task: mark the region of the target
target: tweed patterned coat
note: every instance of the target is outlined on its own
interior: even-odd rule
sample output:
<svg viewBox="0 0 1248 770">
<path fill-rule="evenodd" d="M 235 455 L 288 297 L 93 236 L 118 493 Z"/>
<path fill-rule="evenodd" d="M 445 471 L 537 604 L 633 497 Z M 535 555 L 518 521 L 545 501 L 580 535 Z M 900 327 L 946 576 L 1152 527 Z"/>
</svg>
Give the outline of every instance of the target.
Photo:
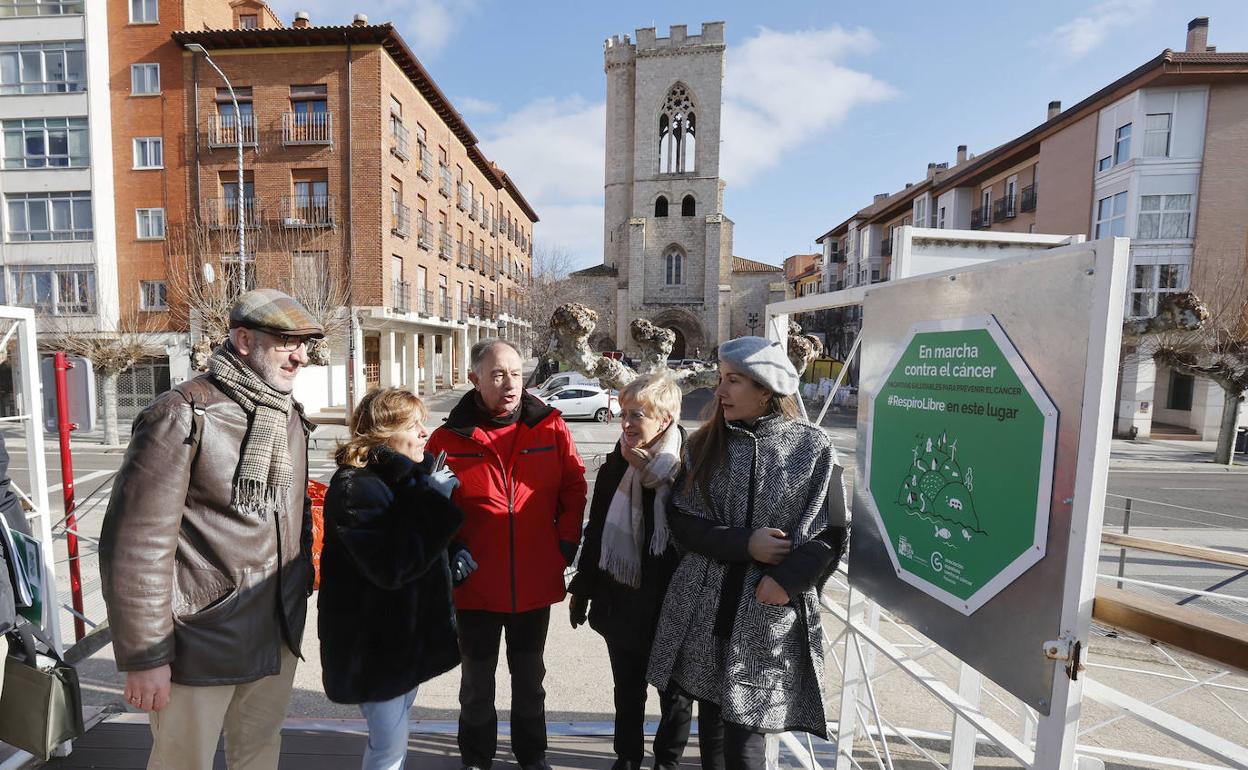
<svg viewBox="0 0 1248 770">
<path fill-rule="evenodd" d="M 825 736 L 826 722 L 823 700 L 824 654 L 815 573 L 836 565 L 844 546 L 843 510 L 834 512 L 830 529 L 828 503 L 844 508 L 844 495 L 831 441 L 822 430 L 809 424 L 772 415 L 759 419 L 752 429 L 730 422 L 725 461 L 711 476 L 709 506 L 702 494 L 681 484 L 673 496 L 674 516 L 713 522 L 704 539 L 717 538 L 721 546 L 716 552 L 692 541 L 681 543 L 689 548 L 669 586 L 652 650 L 647 679 L 662 691 L 674 680 L 694 696 L 720 705 L 724 720 L 765 732 L 800 730 Z M 746 549 L 749 532 L 760 527 L 779 527 L 792 539 L 793 551 L 783 564 L 772 567 L 751 560 Z M 744 578 L 729 632 L 714 633 L 721 600 L 736 563 L 744 566 Z M 763 605 L 755 599 L 757 582 L 770 573 L 790 593 L 790 604 L 782 606 Z M 836 532 L 834 543 L 825 542 L 825 529 Z"/>
</svg>

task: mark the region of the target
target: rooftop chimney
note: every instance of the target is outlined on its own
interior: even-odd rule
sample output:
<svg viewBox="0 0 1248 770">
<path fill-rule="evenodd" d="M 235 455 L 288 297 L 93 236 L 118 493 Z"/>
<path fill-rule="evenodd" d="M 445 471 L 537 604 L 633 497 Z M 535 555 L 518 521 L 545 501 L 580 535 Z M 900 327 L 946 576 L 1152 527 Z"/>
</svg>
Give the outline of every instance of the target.
<svg viewBox="0 0 1248 770">
<path fill-rule="evenodd" d="M 351 25 L 359 27 L 368 25 L 368 18 L 366 14 L 360 13 L 354 15 L 353 21 Z"/>
<path fill-rule="evenodd" d="M 1056 100 L 1049 102 L 1047 110 L 1047 119 L 1052 119 L 1062 112 L 1062 101 Z"/>
<path fill-rule="evenodd" d="M 1208 45 L 1209 17 L 1196 17 L 1189 22 L 1187 29 L 1187 34 L 1185 51 L 1191 53 L 1203 53 L 1207 51 Z"/>
<path fill-rule="evenodd" d="M 959 165 L 963 163 L 967 160 L 967 155 L 968 149 L 967 145 L 958 145 L 957 150 L 956 161 Z"/>
<path fill-rule="evenodd" d="M 292 27 L 300 29 L 308 28 L 310 25 L 310 17 L 307 11 L 296 11 Z"/>
<path fill-rule="evenodd" d="M 882 200 L 887 199 L 891 194 L 886 192 L 884 193 L 879 193 L 875 194 L 874 198 L 874 202 L 878 202 Z"/>
</svg>

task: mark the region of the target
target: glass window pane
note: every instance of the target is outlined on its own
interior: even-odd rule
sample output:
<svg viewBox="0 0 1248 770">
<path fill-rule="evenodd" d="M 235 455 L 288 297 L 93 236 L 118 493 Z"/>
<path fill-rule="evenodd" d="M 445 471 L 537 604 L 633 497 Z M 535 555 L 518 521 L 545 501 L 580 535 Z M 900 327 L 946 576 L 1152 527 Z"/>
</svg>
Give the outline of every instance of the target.
<svg viewBox="0 0 1248 770">
<path fill-rule="evenodd" d="M 7 84 L 15 84 L 19 82 L 19 66 L 18 53 L 14 51 L 6 51 L 0 54 L 0 82 Z"/>
<path fill-rule="evenodd" d="M 48 210 L 46 201 L 28 201 L 27 206 L 27 213 L 30 231 L 45 231 L 49 229 Z"/>
<path fill-rule="evenodd" d="M 1115 216 L 1126 214 L 1127 204 L 1127 193 L 1125 192 L 1114 195 L 1114 212 Z"/>
<path fill-rule="evenodd" d="M 43 81 L 42 58 L 41 52 L 37 51 L 24 51 L 20 53 L 21 59 L 21 79 L 23 83 L 36 83 Z"/>
<path fill-rule="evenodd" d="M 52 215 L 52 229 L 56 231 L 68 231 L 72 229 L 71 214 L 71 205 L 69 199 L 61 199 L 51 201 Z"/>
<path fill-rule="evenodd" d="M 1188 237 L 1188 231 L 1189 215 L 1186 213 L 1178 213 L 1174 214 L 1168 213 L 1161 216 L 1160 229 L 1160 237 L 1170 239 L 1179 239 Z"/>
<path fill-rule="evenodd" d="M 48 154 L 53 155 L 68 155 L 68 135 L 66 129 L 52 129 L 47 132 Z"/>
<path fill-rule="evenodd" d="M 27 231 L 27 223 L 25 201 L 9 202 L 8 209 L 9 229 L 11 233 Z"/>
<path fill-rule="evenodd" d="M 92 221 L 91 204 L 89 198 L 85 199 L 80 198 L 73 201 L 73 220 L 75 229 L 80 230 L 88 230 L 92 228 Z"/>
<path fill-rule="evenodd" d="M 1166 289 L 1179 289 L 1181 285 L 1182 265 L 1161 265 L 1159 268 L 1159 288 Z"/>
<path fill-rule="evenodd" d="M 1151 265 L 1137 265 L 1134 269 L 1134 281 L 1133 286 L 1138 289 L 1141 288 L 1151 288 L 1153 284 L 1153 272 L 1155 267 Z"/>
<path fill-rule="evenodd" d="M 1169 211 L 1189 211 L 1191 203 L 1191 194 L 1183 194 L 1181 195 L 1171 195 L 1165 196 L 1165 209 Z"/>
<path fill-rule="evenodd" d="M 1161 208 L 1160 204 L 1161 196 L 1157 195 L 1147 195 L 1141 196 L 1140 203 L 1140 211 L 1157 211 Z"/>
<path fill-rule="evenodd" d="M 66 55 L 66 77 L 65 79 L 73 83 L 83 84 L 87 81 L 86 70 L 86 61 L 85 52 L 81 51 L 69 51 Z M 79 88 L 72 88 L 69 90 L 82 90 Z"/>
<path fill-rule="evenodd" d="M 1159 237 L 1160 225 L 1160 214 L 1156 213 L 1142 213 L 1139 218 L 1136 237 L 1142 239 L 1154 239 Z"/>
<path fill-rule="evenodd" d="M 79 161 L 75 165 L 85 165 L 89 158 L 89 139 L 87 130 L 83 129 L 71 129 L 68 134 L 68 150 L 70 155 Z"/>
</svg>

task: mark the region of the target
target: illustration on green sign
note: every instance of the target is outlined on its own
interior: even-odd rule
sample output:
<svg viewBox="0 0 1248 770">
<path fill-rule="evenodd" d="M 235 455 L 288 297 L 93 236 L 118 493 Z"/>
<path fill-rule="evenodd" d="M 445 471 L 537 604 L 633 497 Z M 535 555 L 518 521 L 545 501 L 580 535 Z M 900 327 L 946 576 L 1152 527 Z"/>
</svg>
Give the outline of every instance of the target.
<svg viewBox="0 0 1248 770">
<path fill-rule="evenodd" d="M 916 326 L 887 372 L 887 378 L 873 399 L 868 454 L 867 485 L 899 577 L 968 615 L 1044 555 L 1057 416 L 1054 406 L 993 317 L 978 317 Z"/>
</svg>

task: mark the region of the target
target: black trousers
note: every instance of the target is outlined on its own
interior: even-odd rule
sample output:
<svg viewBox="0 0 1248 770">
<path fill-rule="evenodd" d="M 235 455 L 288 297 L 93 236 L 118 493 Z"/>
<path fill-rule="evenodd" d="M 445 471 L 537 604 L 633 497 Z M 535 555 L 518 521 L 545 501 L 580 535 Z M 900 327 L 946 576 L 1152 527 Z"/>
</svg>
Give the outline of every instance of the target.
<svg viewBox="0 0 1248 770">
<path fill-rule="evenodd" d="M 766 735 L 746 726 L 723 721 L 720 707 L 715 703 L 698 700 L 699 747 L 702 770 L 766 770 Z M 691 705 L 692 697 L 673 681 L 669 688 L 675 698 Z"/>
<path fill-rule="evenodd" d="M 644 757 L 644 722 L 648 688 L 646 673 L 649 657 L 649 650 L 632 645 L 623 644 L 606 639 L 613 677 L 615 714 L 614 751 L 619 759 L 630 760 L 640 765 Z M 674 770 L 679 767 L 680 759 L 689 740 L 693 700 L 677 688 L 671 688 L 667 693 L 660 692 L 660 719 L 653 742 L 656 770 Z"/>
<path fill-rule="evenodd" d="M 549 607 L 516 614 L 474 610 L 457 611 L 461 657 L 460 715 L 458 729 L 458 742 L 463 765 L 484 768 L 491 766 L 497 747 L 497 712 L 495 708 L 495 677 L 501 636 L 505 634 L 507 663 L 511 678 L 511 734 L 514 755 L 522 768 L 544 759 L 547 748 L 543 682 L 545 674 L 544 652 L 550 616 Z"/>
</svg>

